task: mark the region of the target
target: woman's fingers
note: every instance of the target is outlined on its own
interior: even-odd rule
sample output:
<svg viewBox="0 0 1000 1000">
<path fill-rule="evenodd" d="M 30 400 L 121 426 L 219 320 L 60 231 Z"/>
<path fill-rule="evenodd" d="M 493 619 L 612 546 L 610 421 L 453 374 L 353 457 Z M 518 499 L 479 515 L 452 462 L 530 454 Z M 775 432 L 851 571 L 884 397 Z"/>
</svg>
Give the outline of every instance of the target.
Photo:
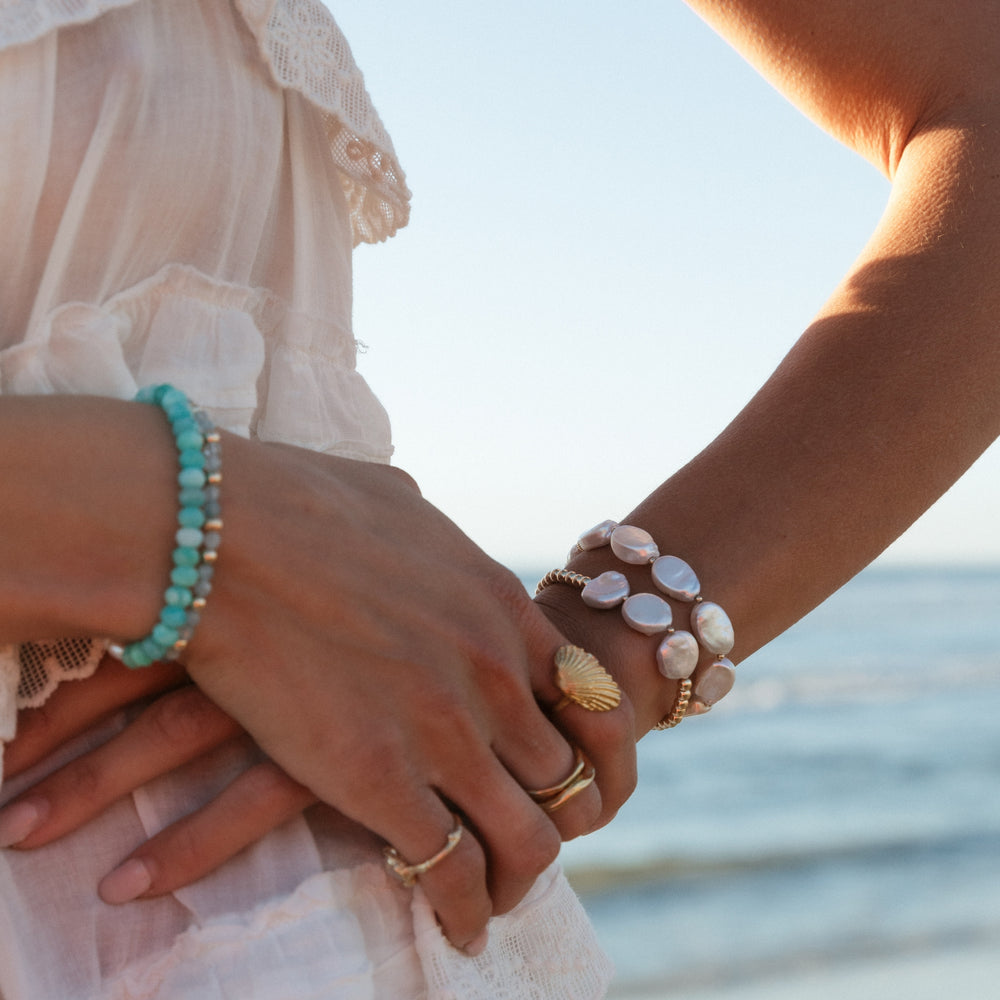
<svg viewBox="0 0 1000 1000">
<path fill-rule="evenodd" d="M 533 683 L 535 695 L 553 723 L 570 743 L 581 748 L 594 769 L 595 781 L 600 793 L 600 811 L 584 832 L 589 832 L 608 823 L 634 791 L 637 780 L 635 719 L 633 705 L 624 689 L 620 687 L 620 703 L 609 710 L 588 709 L 566 698 L 556 682 L 556 651 L 566 643 L 561 631 L 553 627 L 547 638 L 547 655 L 537 657 Z M 561 617 L 559 608 L 538 602 L 537 606 L 543 610 L 555 624 L 563 628 L 576 639 L 580 630 L 577 622 Z M 612 666 L 612 676 L 618 676 L 618 672 L 605 654 L 603 645 L 585 650 L 596 655 L 605 667 Z"/>
<path fill-rule="evenodd" d="M 40 847 L 78 828 L 137 787 L 188 762 L 242 733 L 238 725 L 190 684 L 155 699 L 129 726 L 102 746 L 70 762 L 0 810 L 0 839 L 24 848 Z M 11 843 L 11 837 L 24 832 L 27 825 L 31 830 Z M 34 809 L 37 822 L 30 823 L 29 809 Z"/>
<path fill-rule="evenodd" d="M 590 823 L 581 833 L 591 832 L 609 822 L 634 791 L 637 781 L 636 756 L 632 706 L 627 697 L 623 694 L 622 702 L 616 709 L 606 712 L 589 711 L 575 704 L 569 704 L 553 714 L 554 722 L 572 743 L 583 748 L 594 771 L 596 785 L 600 794 L 600 807 Z"/>
<path fill-rule="evenodd" d="M 242 773 L 207 805 L 169 826 L 142 845 L 102 880 L 98 891 L 105 902 L 115 904 L 127 902 L 137 898 L 158 896 L 192 883 L 208 874 L 241 851 L 300 813 L 317 800 L 313 794 L 290 778 L 272 762 L 264 761 Z"/>
<path fill-rule="evenodd" d="M 68 740 L 87 730 L 97 722 L 130 703 L 178 686 L 186 680 L 184 669 L 174 664 L 158 664 L 145 670 L 130 670 L 112 657 L 104 657 L 95 674 L 82 683 L 62 683 L 42 707 L 24 710 L 19 714 L 17 737 L 4 747 L 4 775 L 9 778 L 33 765 Z"/>
<path fill-rule="evenodd" d="M 430 793 L 408 811 L 413 820 L 400 830 L 397 840 L 389 844 L 395 855 L 393 869 L 406 885 L 420 884 L 437 915 L 443 931 L 454 947 L 474 953 L 486 943 L 482 937 L 494 908 L 487 887 L 487 858 L 473 828 L 465 817 L 451 811 L 439 797 Z"/>
</svg>

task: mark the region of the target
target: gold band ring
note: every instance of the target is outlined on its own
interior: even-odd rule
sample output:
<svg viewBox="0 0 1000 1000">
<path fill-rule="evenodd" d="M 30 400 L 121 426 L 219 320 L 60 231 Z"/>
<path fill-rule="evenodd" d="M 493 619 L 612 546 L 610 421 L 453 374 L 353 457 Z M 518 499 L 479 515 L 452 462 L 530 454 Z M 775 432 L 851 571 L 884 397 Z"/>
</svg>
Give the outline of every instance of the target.
<svg viewBox="0 0 1000 1000">
<path fill-rule="evenodd" d="M 559 783 L 551 787 L 540 789 L 526 789 L 527 794 L 537 803 L 542 803 L 557 796 L 579 778 L 585 766 L 585 760 L 582 752 L 579 748 L 575 748 L 574 766 L 569 775 Z"/>
<path fill-rule="evenodd" d="M 621 690 L 611 676 L 593 655 L 578 647 L 571 645 L 564 645 L 558 649 L 555 655 L 556 676 L 555 683 L 564 696 L 553 711 L 559 711 L 571 702 L 589 711 L 610 711 L 621 703 Z"/>
<path fill-rule="evenodd" d="M 451 813 L 454 820 L 454 827 L 448 835 L 445 846 L 430 858 L 418 864 L 409 864 L 392 846 L 385 846 L 384 853 L 386 864 L 400 880 L 405 887 L 410 888 L 415 885 L 418 877 L 425 874 L 450 854 L 458 844 L 461 838 L 464 828 L 457 814 Z"/>
<path fill-rule="evenodd" d="M 553 813 L 594 782 L 596 771 L 591 765 L 587 770 L 579 775 L 563 790 L 554 797 L 538 803 L 543 810 L 549 813 Z"/>
</svg>

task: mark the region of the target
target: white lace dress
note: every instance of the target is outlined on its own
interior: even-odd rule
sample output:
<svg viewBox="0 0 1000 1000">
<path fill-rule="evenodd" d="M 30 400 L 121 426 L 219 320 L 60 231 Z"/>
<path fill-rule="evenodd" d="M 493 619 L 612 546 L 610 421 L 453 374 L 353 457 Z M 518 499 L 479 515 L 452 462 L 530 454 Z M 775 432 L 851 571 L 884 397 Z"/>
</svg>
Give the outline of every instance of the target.
<svg viewBox="0 0 1000 1000">
<path fill-rule="evenodd" d="M 370 461 L 389 460 L 389 421 L 356 369 L 351 313 L 351 250 L 358 241 L 382 241 L 407 221 L 408 193 L 390 141 L 373 109 L 344 38 L 318 0 L 0 0 L 0 392 L 21 394 L 94 393 L 130 399 L 140 384 L 172 381 L 232 431 Z M 255 756 L 250 746 L 226 750 L 137 791 L 82 831 L 36 852 L 0 851 L 0 996 L 1 1000 L 295 998 L 502 1000 L 590 1000 L 604 995 L 609 971 L 576 900 L 556 868 L 548 871 L 516 912 L 493 923 L 488 951 L 472 961 L 446 944 L 421 893 L 405 890 L 386 874 L 375 839 L 325 809 L 311 809 L 205 880 L 161 899 L 108 908 L 96 896 L 96 883 L 142 840 L 208 799 Z M 15 733 L 17 709 L 41 704 L 61 681 L 92 674 L 104 649 L 98 642 L 54 640 L 0 650 L 0 746 Z M 124 715 L 91 732 L 1 789 L 0 802 L 125 724 Z"/>
</svg>

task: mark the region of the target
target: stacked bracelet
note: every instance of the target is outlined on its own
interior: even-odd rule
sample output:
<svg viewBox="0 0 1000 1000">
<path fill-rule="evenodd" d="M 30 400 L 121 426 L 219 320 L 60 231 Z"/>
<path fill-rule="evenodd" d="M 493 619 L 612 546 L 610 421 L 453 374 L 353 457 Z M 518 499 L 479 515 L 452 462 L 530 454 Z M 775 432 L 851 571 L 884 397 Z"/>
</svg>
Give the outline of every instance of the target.
<svg viewBox="0 0 1000 1000">
<path fill-rule="evenodd" d="M 707 601 L 701 596 L 699 579 L 689 565 L 676 556 L 661 556 L 653 538 L 643 529 L 607 520 L 581 535 L 570 555 L 608 545 L 622 562 L 638 565 L 650 564 L 654 586 L 675 600 L 693 605 L 690 616 L 691 632 L 674 629 L 672 607 L 656 593 L 631 594 L 628 579 L 621 572 L 609 571 L 592 578 L 565 569 L 549 572 L 539 584 L 536 593 L 556 582 L 578 587 L 585 604 L 596 609 L 607 609 L 620 606 L 626 625 L 645 635 L 665 634 L 656 651 L 657 666 L 663 676 L 680 682 L 678 694 L 671 712 L 657 725 L 657 729 L 673 728 L 687 715 L 703 714 L 730 691 L 735 681 L 734 665 L 726 657 L 735 644 L 733 627 L 724 610 L 716 602 Z M 714 656 L 712 662 L 697 670 L 701 646 Z"/>
<path fill-rule="evenodd" d="M 146 637 L 123 646 L 111 643 L 108 651 L 131 668 L 145 667 L 159 661 L 176 659 L 188 644 L 210 593 L 222 526 L 219 493 L 221 478 L 221 454 L 220 437 L 207 414 L 193 408 L 185 395 L 168 384 L 141 389 L 135 400 L 160 406 L 170 422 L 178 454 L 179 507 L 170 583 L 164 594 L 165 604 L 153 629 Z"/>
</svg>

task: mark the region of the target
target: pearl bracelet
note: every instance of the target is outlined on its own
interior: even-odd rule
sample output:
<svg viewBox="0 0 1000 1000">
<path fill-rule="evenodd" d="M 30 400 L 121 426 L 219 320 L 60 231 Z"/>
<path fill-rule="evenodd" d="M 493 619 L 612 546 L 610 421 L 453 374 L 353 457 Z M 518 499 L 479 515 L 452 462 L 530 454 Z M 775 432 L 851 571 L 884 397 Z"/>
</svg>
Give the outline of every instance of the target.
<svg viewBox="0 0 1000 1000">
<path fill-rule="evenodd" d="M 583 602 L 597 610 L 621 606 L 623 620 L 633 629 L 645 635 L 665 635 L 656 652 L 657 666 L 663 677 L 681 682 L 673 710 L 654 728 L 667 729 L 677 725 L 687 715 L 703 714 L 730 691 L 735 681 L 734 665 L 726 657 L 736 643 L 731 621 L 720 605 L 702 598 L 700 582 L 689 564 L 674 555 L 661 556 L 650 534 L 642 529 L 607 520 L 581 535 L 569 556 L 609 545 L 616 556 L 625 563 L 637 565 L 650 564 L 653 584 L 670 598 L 693 605 L 690 617 L 691 632 L 673 628 L 673 609 L 662 597 L 652 593 L 631 594 L 628 580 L 621 572 L 609 571 L 592 578 L 565 569 L 549 572 L 538 585 L 536 594 L 553 583 L 563 583 L 580 588 Z M 696 671 L 701 646 L 714 656 L 713 662 Z"/>
<path fill-rule="evenodd" d="M 207 413 L 193 408 L 183 393 L 168 384 L 141 389 L 135 400 L 160 406 L 170 422 L 178 454 L 179 507 L 169 587 L 164 592 L 164 606 L 154 627 L 147 636 L 126 645 L 111 643 L 107 651 L 131 668 L 145 667 L 160 661 L 176 659 L 187 645 L 199 621 L 211 588 L 222 526 L 219 492 L 221 478 L 221 452 L 220 437 Z"/>
</svg>

